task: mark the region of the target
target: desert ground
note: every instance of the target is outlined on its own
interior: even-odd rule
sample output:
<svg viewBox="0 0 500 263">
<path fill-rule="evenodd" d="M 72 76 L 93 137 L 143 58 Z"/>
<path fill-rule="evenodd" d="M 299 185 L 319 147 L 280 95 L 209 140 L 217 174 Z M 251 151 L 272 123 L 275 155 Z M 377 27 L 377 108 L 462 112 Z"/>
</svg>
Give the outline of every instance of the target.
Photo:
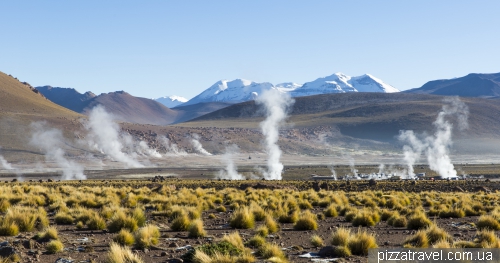
<svg viewBox="0 0 500 263">
<path fill-rule="evenodd" d="M 309 180 L 312 174 L 329 176 L 333 166 L 338 176 L 351 173 L 352 166 L 343 164 L 334 165 L 331 157 L 311 158 L 300 156 L 285 156 L 283 181 L 245 180 L 232 181 L 215 179 L 221 169 L 220 156 L 192 157 L 170 160 L 177 165 L 161 165 L 157 163 L 154 167 L 127 169 L 110 163 L 84 170 L 88 180 L 61 181 L 58 169 L 49 170 L 24 169 L 22 174 L 2 172 L 0 176 L 0 206 L 3 217 L 0 221 L 0 254 L 5 262 L 107 262 L 110 256 L 110 243 L 116 242 L 140 259 L 122 262 L 314 262 L 366 262 L 366 249 L 370 247 L 395 248 L 404 247 L 499 247 L 500 243 L 496 230 L 500 230 L 500 213 L 497 209 L 500 171 L 500 165 L 483 158 L 483 164 L 455 163 L 458 173 L 469 175 L 469 180 L 448 181 L 412 180 L 375 181 Z M 266 156 L 257 154 L 240 154 L 234 158 L 240 173 L 250 178 L 256 174 L 256 167 L 263 164 Z M 355 165 L 359 173 L 377 173 L 381 167 L 376 162 Z M 427 172 L 427 178 L 434 175 L 427 165 L 415 165 L 415 173 Z M 54 252 L 50 244 L 55 240 L 61 241 L 63 248 Z M 336 239 L 343 231 L 351 234 L 342 241 Z M 134 241 L 124 241 L 122 228 Z M 240 223 L 247 216 L 251 217 L 251 224 Z M 12 232 L 12 225 L 16 225 L 17 231 Z M 390 169 L 404 169 L 396 165 Z M 431 235 L 439 235 L 439 241 Z M 272 230 L 273 221 L 277 228 Z M 208 159 L 213 165 L 206 165 Z M 153 226 L 154 231 L 146 233 Z"/>
</svg>

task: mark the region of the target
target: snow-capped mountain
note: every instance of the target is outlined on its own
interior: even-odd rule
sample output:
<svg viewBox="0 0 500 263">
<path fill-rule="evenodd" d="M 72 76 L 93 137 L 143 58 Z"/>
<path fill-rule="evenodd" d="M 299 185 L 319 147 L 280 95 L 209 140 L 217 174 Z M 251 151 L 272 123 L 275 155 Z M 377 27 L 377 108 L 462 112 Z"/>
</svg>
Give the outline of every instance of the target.
<svg viewBox="0 0 500 263">
<path fill-rule="evenodd" d="M 238 103 L 255 99 L 258 94 L 261 94 L 263 90 L 274 88 L 272 84 L 267 82 L 261 83 L 257 83 L 249 80 L 241 79 L 236 79 L 231 81 L 226 80 L 222 80 L 217 82 L 209 88 L 193 98 L 187 102 L 183 104 L 183 106 L 195 104 L 205 102 L 215 102 Z"/>
<path fill-rule="evenodd" d="M 275 89 L 276 88 L 280 91 L 285 92 L 289 92 L 294 90 L 302 86 L 302 84 L 298 84 L 293 82 L 285 82 L 287 83 L 282 83 L 275 85 Z"/>
<path fill-rule="evenodd" d="M 341 73 L 336 73 L 334 74 L 323 78 L 319 78 L 311 82 L 307 82 L 299 88 L 293 90 L 289 93 L 293 97 L 307 96 L 320 94 L 335 93 L 358 92 L 379 92 L 388 93 L 399 92 L 399 90 L 368 74 L 356 77 L 351 77 Z"/>
<path fill-rule="evenodd" d="M 257 83 L 249 80 L 237 79 L 232 81 L 224 80 L 219 81 L 206 90 L 182 105 L 190 105 L 205 102 L 216 102 L 237 103 L 255 99 L 264 90 L 275 88 L 282 92 L 288 93 L 293 97 L 297 97 L 333 93 L 360 92 L 377 92 L 388 93 L 399 92 L 399 90 L 385 83 L 381 80 L 371 75 L 367 74 L 355 77 L 351 77 L 341 73 L 337 73 L 323 78 L 319 78 L 311 82 L 308 82 L 303 85 L 291 82 L 282 83 L 275 85 L 267 82 Z"/>
<path fill-rule="evenodd" d="M 162 97 L 155 99 L 157 102 L 161 103 L 169 108 L 172 108 L 184 103 L 188 101 L 189 100 L 183 97 L 172 95 L 174 96 L 168 96 Z"/>
</svg>

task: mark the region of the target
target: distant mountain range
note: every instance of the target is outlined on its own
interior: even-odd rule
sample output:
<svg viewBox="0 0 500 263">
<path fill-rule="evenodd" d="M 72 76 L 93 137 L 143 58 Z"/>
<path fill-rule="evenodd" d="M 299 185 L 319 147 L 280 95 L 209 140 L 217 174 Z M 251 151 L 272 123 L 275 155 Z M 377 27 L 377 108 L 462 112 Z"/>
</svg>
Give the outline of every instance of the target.
<svg viewBox="0 0 500 263">
<path fill-rule="evenodd" d="M 422 87 L 405 91 L 405 93 L 432 94 L 437 95 L 446 95 L 444 96 L 455 95 L 465 97 L 482 97 L 487 98 L 500 96 L 500 73 L 488 74 L 482 74 L 472 73 L 462 77 L 456 78 L 430 81 L 423 85 Z"/>
<path fill-rule="evenodd" d="M 103 105 L 107 110 L 115 115 L 118 120 L 133 123 L 163 125 L 185 122 L 230 105 L 253 100 L 259 96 L 264 90 L 276 89 L 293 97 L 300 97 L 325 94 L 366 92 L 371 93 L 399 93 L 398 89 L 369 74 L 355 77 L 351 77 L 341 73 L 336 73 L 329 76 L 301 84 L 290 82 L 274 85 L 268 82 L 259 83 L 245 79 L 223 80 L 217 82 L 190 100 L 177 96 L 162 97 L 155 100 L 135 97 L 123 91 L 99 94 L 98 96 L 91 92 L 80 93 L 74 89 L 68 88 L 60 88 L 48 86 L 36 87 L 44 96 L 55 103 L 79 113 L 87 114 L 91 108 L 97 105 Z M 404 91 L 404 93 L 431 94 L 436 95 L 455 95 L 465 97 L 476 97 L 491 98 L 500 96 L 500 73 L 494 74 L 470 74 L 464 77 L 446 80 L 437 80 L 428 82 L 420 88 Z"/>
<path fill-rule="evenodd" d="M 184 103 L 188 101 L 189 100 L 183 97 L 172 95 L 173 96 L 168 96 L 162 97 L 155 99 L 156 101 L 161 103 L 167 107 L 169 108 L 173 108 Z"/>
<path fill-rule="evenodd" d="M 399 90 L 368 74 L 356 77 L 351 77 L 341 73 L 335 73 L 335 74 L 306 83 L 302 85 L 291 82 L 274 85 L 268 82 L 258 83 L 249 80 L 241 79 L 236 79 L 231 81 L 225 80 L 219 81 L 201 93 L 182 105 L 189 105 L 207 102 L 213 102 L 238 103 L 252 100 L 259 96 L 264 90 L 268 90 L 274 88 L 284 93 L 288 93 L 293 97 L 298 97 L 322 94 L 357 92 L 375 92 L 390 93 L 399 92 Z"/>
</svg>

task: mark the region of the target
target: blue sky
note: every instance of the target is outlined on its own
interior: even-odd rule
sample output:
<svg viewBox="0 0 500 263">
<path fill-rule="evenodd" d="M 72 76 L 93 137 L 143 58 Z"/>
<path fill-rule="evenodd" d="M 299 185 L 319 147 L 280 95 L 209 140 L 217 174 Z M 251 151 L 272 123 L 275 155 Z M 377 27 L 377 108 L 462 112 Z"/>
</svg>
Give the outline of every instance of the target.
<svg viewBox="0 0 500 263">
<path fill-rule="evenodd" d="M 191 98 L 221 79 L 245 78 L 259 82 L 267 81 L 272 83 L 291 82 L 303 83 L 338 72 L 353 76 L 369 73 L 402 90 L 418 87 L 430 80 L 457 77 L 473 72 L 480 73 L 500 72 L 500 34 L 498 34 L 500 1 L 229 1 L 0 1 L 0 22 L 2 26 L 0 42 L 0 71 L 14 76 L 35 86 L 46 85 L 74 88 L 81 92 L 90 90 L 97 94 L 119 90 L 124 90 L 136 96 L 153 98 L 168 95 L 178 95 Z"/>
</svg>

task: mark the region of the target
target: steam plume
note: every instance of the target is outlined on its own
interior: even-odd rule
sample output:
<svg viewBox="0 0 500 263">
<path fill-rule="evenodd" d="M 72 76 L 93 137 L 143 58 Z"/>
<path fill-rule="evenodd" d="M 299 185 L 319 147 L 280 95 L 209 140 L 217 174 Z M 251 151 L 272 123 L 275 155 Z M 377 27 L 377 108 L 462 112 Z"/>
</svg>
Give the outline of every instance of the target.
<svg viewBox="0 0 500 263">
<path fill-rule="evenodd" d="M 119 128 L 117 124 L 113 121 L 112 117 L 100 104 L 92 109 L 89 115 L 89 120 L 87 128 L 89 131 L 89 137 L 93 140 L 95 149 L 96 148 L 116 161 L 122 162 L 129 167 L 144 167 L 135 158 L 123 152 L 124 145 L 122 143 L 120 139 Z"/>
<path fill-rule="evenodd" d="M 238 147 L 235 143 L 226 147 L 226 151 L 225 152 L 222 156 L 222 161 L 225 163 L 226 167 L 225 169 L 219 171 L 219 176 L 217 177 L 221 179 L 238 180 L 244 180 L 245 178 L 243 175 L 239 174 L 233 160 L 233 155 L 237 153 L 238 151 Z"/>
<path fill-rule="evenodd" d="M 80 179 L 86 179 L 86 177 L 83 173 L 83 167 L 77 163 L 72 161 L 65 158 L 65 151 L 61 148 L 64 138 L 61 131 L 57 129 L 45 127 L 45 124 L 40 122 L 31 123 L 31 127 L 33 131 L 32 137 L 29 144 L 39 147 L 44 152 L 46 160 L 55 161 L 58 166 L 63 169 L 63 180 Z"/>
<path fill-rule="evenodd" d="M 456 117 L 459 130 L 463 130 L 468 128 L 468 107 L 457 97 L 453 97 L 444 99 L 445 104 L 438 115 L 436 120 L 433 124 L 436 129 L 434 135 L 425 137 L 422 141 L 416 137 L 413 131 L 405 131 L 400 133 L 399 139 L 410 144 L 403 147 L 404 153 L 408 166 L 408 174 L 414 177 L 413 165 L 423 152 L 425 153 L 431 170 L 436 172 L 444 178 L 457 176 L 457 174 L 449 156 L 449 149 L 452 144 L 452 134 L 453 124 L 446 120 L 452 116 Z"/>
<path fill-rule="evenodd" d="M 337 174 L 334 168 L 334 164 L 332 164 L 330 168 L 332 174 L 331 176 L 335 179 L 333 180 L 337 180 Z"/>
<path fill-rule="evenodd" d="M 195 150 L 197 152 L 203 155 L 209 156 L 213 155 L 212 154 L 205 150 L 202 145 L 199 141 L 200 137 L 198 134 L 192 134 L 191 137 L 191 143 Z"/>
<path fill-rule="evenodd" d="M 161 137 L 160 138 L 160 142 L 162 143 L 166 150 L 167 154 L 178 155 L 184 155 L 188 154 L 183 150 L 180 150 L 177 145 L 177 144 L 171 142 L 167 137 L 163 136 Z"/>
<path fill-rule="evenodd" d="M 287 117 L 287 110 L 293 105 L 294 101 L 288 94 L 279 92 L 278 90 L 272 89 L 270 90 L 266 90 L 257 98 L 256 103 L 264 106 L 266 113 L 266 119 L 260 123 L 260 125 L 262 132 L 265 137 L 266 150 L 268 155 L 267 166 L 267 171 L 264 171 L 264 178 L 267 180 L 281 180 L 282 178 L 283 164 L 279 161 L 282 153 L 277 143 L 279 138 L 279 128 Z"/>
<path fill-rule="evenodd" d="M 0 156 L 0 166 L 7 170 L 12 170 L 14 169 L 10 163 L 1 155 Z"/>
</svg>

